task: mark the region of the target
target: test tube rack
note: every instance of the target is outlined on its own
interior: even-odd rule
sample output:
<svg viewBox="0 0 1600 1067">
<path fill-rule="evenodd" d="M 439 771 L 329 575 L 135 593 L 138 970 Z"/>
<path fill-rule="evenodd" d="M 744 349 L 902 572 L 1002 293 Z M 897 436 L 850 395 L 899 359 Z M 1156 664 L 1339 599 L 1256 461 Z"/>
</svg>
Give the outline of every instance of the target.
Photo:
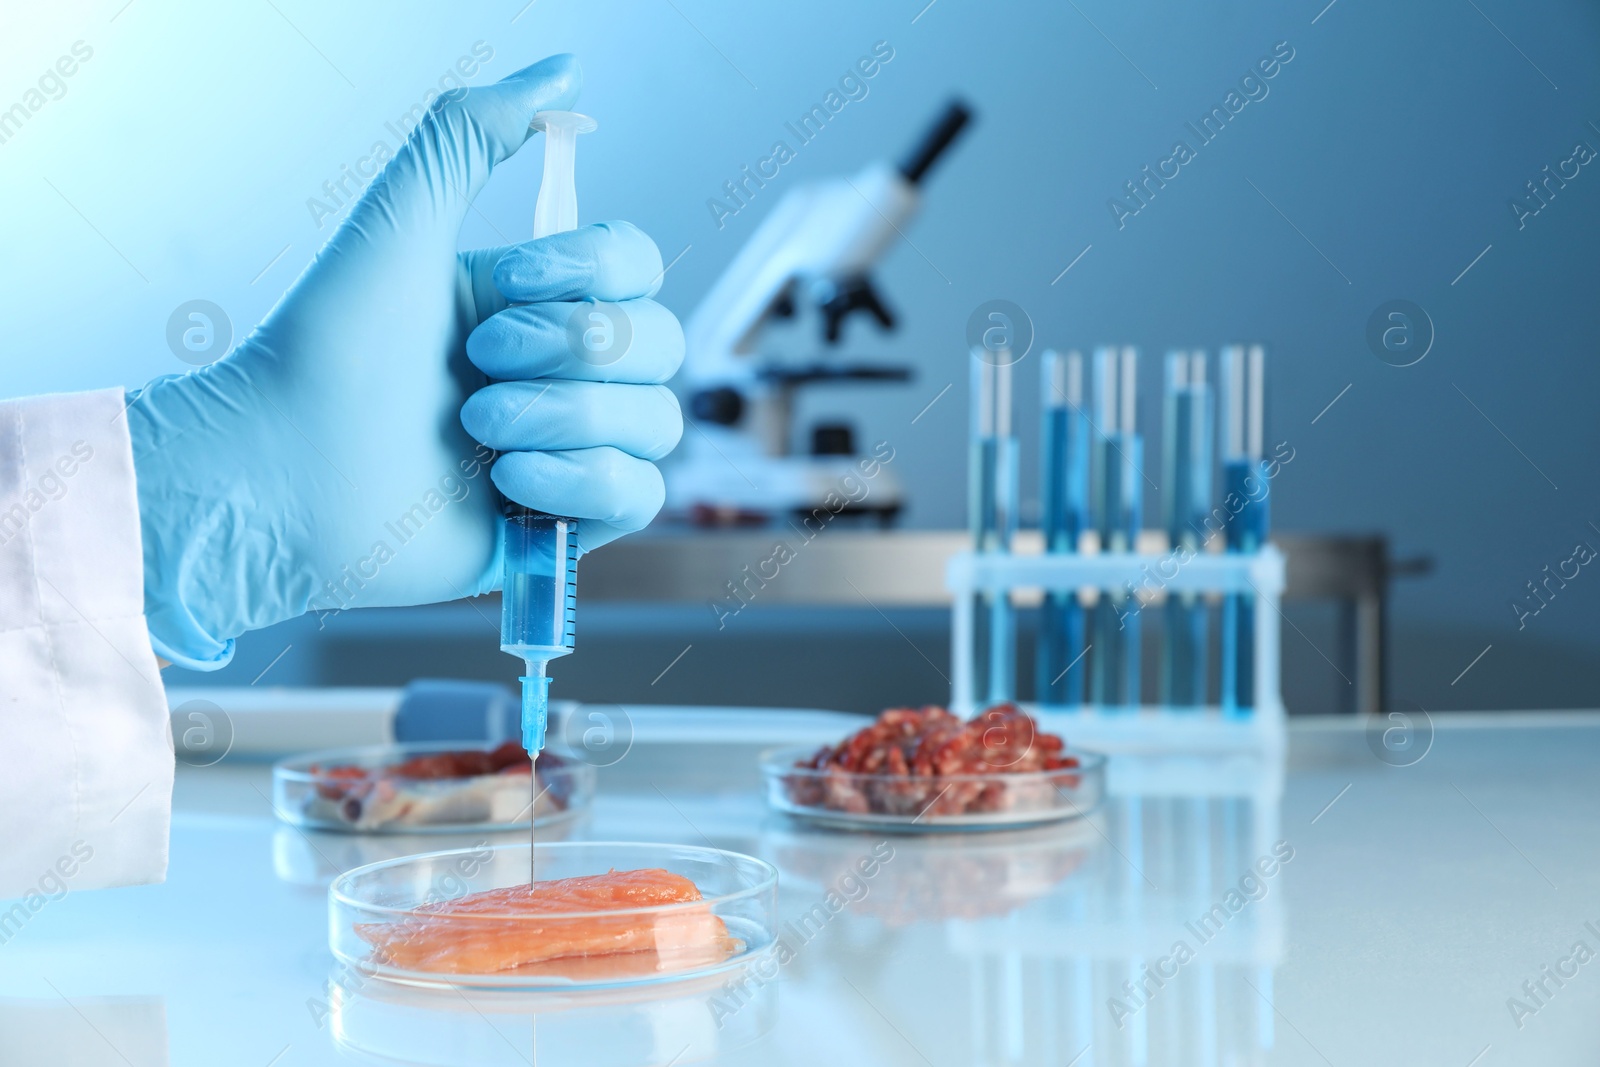
<svg viewBox="0 0 1600 1067">
<path fill-rule="evenodd" d="M 1286 580 L 1283 554 L 1270 542 L 1250 553 L 1194 553 L 1185 559 L 1172 553 L 1122 552 L 1090 553 L 960 552 L 947 564 L 946 585 L 952 596 L 951 710 L 968 718 L 987 705 L 977 697 L 974 632 L 979 597 L 1008 597 L 1014 603 L 1048 592 L 1105 595 L 1136 590 L 1139 598 L 1185 592 L 1207 595 L 1237 595 L 1255 603 L 1259 619 L 1281 618 L 1279 604 Z M 1213 706 L 1022 705 L 1050 728 L 1062 731 L 1073 745 L 1104 752 L 1195 753 L 1242 751 L 1281 752 L 1285 744 L 1285 714 L 1280 685 L 1280 631 L 1276 625 L 1254 626 L 1254 707 L 1236 709 Z"/>
</svg>

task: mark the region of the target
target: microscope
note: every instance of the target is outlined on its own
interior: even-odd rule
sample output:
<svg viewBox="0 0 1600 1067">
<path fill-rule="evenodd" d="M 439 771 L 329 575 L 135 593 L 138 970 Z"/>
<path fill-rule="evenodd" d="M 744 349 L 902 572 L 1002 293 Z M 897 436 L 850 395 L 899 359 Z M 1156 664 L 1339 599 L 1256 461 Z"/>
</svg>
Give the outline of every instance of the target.
<svg viewBox="0 0 1600 1067">
<path fill-rule="evenodd" d="M 884 330 L 894 330 L 896 317 L 871 280 L 870 271 L 904 233 L 919 208 L 923 180 L 972 118 L 962 102 L 953 100 L 897 165 L 871 164 L 855 176 L 812 183 L 791 189 L 765 218 L 685 323 L 686 357 L 681 373 L 691 425 L 676 460 L 666 468 L 667 508 L 675 515 L 701 525 L 755 525 L 814 511 L 859 473 L 854 426 L 844 420 L 820 419 L 809 428 L 808 440 L 796 440 L 796 396 L 803 387 L 830 384 L 903 383 L 912 379 L 911 366 L 849 359 L 836 354 L 847 319 L 862 312 Z M 874 477 L 870 494 L 844 510 L 890 525 L 904 503 L 904 491 L 887 467 Z M 770 332 L 776 324 L 812 316 L 818 319 L 821 351 L 812 359 L 778 356 Z"/>
</svg>

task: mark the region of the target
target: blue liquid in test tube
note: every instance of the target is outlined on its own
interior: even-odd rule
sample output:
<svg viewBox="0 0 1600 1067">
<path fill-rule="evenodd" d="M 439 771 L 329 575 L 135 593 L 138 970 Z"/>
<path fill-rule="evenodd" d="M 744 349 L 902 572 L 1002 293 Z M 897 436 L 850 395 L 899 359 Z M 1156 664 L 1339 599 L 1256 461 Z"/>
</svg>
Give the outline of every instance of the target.
<svg viewBox="0 0 1600 1067">
<path fill-rule="evenodd" d="M 1094 513 L 1103 552 L 1134 553 L 1142 523 L 1143 440 L 1135 429 L 1137 353 L 1133 347 L 1107 347 L 1096 350 L 1093 388 L 1098 432 L 1094 444 Z M 1094 702 L 1105 707 L 1138 705 L 1140 698 L 1140 606 L 1129 585 L 1128 590 L 1103 590 L 1094 611 L 1094 668 L 1091 674 Z"/>
<path fill-rule="evenodd" d="M 1042 364 L 1042 530 L 1046 553 L 1077 553 L 1080 536 L 1089 523 L 1089 428 L 1084 406 L 1084 369 L 1081 354 L 1045 351 Z M 1084 698 L 1086 613 L 1075 591 L 1047 591 L 1041 610 L 1036 659 L 1036 698 L 1040 703 L 1068 706 L 1081 704 Z"/>
<path fill-rule="evenodd" d="M 1238 507 L 1225 528 L 1226 550 L 1231 553 L 1256 553 L 1265 543 L 1269 526 L 1268 481 L 1264 459 L 1264 351 L 1261 345 L 1233 346 L 1223 350 L 1221 385 L 1222 416 L 1221 435 L 1224 511 Z M 1225 710 L 1244 715 L 1255 708 L 1255 632 L 1258 623 L 1253 594 L 1235 592 L 1224 599 L 1222 627 L 1222 703 Z"/>
<path fill-rule="evenodd" d="M 992 351 L 979 348 L 973 350 L 972 391 L 973 408 L 969 492 L 969 522 L 977 553 L 1010 553 L 1017 524 L 1018 470 L 1018 443 L 1012 427 L 1012 362 L 1009 350 Z M 979 706 L 1015 700 L 1015 616 L 1008 592 L 980 592 L 974 615 L 974 696 Z"/>
<path fill-rule="evenodd" d="M 1167 530 L 1173 551 L 1180 560 L 1203 551 L 1204 525 L 1211 507 L 1213 483 L 1213 405 L 1204 352 L 1170 352 L 1166 359 L 1162 482 Z M 1162 701 L 1174 707 L 1196 707 L 1206 702 L 1207 631 L 1208 609 L 1202 598 L 1192 591 L 1169 594 L 1165 607 L 1165 642 L 1162 648 Z"/>
</svg>

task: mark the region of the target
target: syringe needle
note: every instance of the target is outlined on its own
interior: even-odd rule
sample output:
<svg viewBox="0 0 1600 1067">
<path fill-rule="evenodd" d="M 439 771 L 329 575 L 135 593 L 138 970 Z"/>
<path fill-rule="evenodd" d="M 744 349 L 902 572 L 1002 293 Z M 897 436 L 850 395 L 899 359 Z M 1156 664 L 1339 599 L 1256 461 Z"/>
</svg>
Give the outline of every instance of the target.
<svg viewBox="0 0 1600 1067">
<path fill-rule="evenodd" d="M 543 659 L 526 659 L 528 674 L 522 678 L 523 699 L 522 718 L 523 743 L 530 760 L 530 787 L 532 791 L 532 804 L 530 808 L 530 884 L 536 880 L 537 856 L 537 801 L 539 797 L 536 764 L 545 742 L 548 714 L 548 683 Z"/>
</svg>

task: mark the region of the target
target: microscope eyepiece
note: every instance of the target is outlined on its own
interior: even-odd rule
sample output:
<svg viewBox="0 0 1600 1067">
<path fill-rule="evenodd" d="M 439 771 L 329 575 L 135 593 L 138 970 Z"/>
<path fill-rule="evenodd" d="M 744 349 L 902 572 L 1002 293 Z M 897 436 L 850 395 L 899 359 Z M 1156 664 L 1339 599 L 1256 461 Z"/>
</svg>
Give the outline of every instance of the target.
<svg viewBox="0 0 1600 1067">
<path fill-rule="evenodd" d="M 901 175 L 913 186 L 918 185 L 929 170 L 972 119 L 972 112 L 959 98 L 949 103 L 936 121 L 902 161 L 898 168 Z"/>
</svg>

